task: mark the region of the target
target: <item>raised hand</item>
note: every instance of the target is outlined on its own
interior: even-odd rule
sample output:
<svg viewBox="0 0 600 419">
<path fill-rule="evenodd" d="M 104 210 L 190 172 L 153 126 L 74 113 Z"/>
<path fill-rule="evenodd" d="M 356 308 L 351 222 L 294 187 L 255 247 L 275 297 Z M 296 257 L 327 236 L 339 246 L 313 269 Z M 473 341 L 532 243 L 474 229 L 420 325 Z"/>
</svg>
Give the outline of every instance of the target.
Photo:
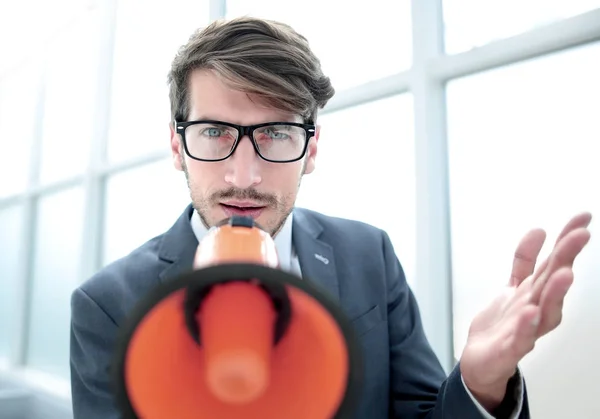
<svg viewBox="0 0 600 419">
<path fill-rule="evenodd" d="M 534 271 L 537 259 L 547 236 L 543 230 L 537 229 L 528 232 L 522 239 L 517 247 L 508 286 L 488 307 L 476 316 L 471 325 L 466 345 L 461 358 L 461 373 L 466 385 L 478 401 L 489 411 L 493 410 L 504 398 L 508 381 L 514 374 L 521 359 L 534 348 L 537 339 L 556 328 L 561 323 L 564 298 L 573 282 L 573 263 L 590 239 L 589 225 L 592 217 L 590 213 L 582 213 L 572 218 L 562 230 L 549 257 Z"/>
</svg>

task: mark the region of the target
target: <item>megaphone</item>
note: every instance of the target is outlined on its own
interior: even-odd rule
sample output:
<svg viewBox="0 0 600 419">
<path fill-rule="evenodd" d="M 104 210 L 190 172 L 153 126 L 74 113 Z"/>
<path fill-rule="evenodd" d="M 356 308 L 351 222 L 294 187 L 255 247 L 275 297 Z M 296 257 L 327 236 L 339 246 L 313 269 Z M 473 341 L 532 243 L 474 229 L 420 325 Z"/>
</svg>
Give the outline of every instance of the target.
<svg viewBox="0 0 600 419">
<path fill-rule="evenodd" d="M 193 267 L 190 271 L 155 288 L 137 304 L 120 333 L 115 354 L 114 377 L 117 403 L 125 419 L 340 419 L 352 417 L 362 376 L 361 353 L 350 322 L 336 302 L 311 281 L 281 270 L 274 241 L 251 217 L 232 217 L 211 229 L 198 246 Z"/>
</svg>

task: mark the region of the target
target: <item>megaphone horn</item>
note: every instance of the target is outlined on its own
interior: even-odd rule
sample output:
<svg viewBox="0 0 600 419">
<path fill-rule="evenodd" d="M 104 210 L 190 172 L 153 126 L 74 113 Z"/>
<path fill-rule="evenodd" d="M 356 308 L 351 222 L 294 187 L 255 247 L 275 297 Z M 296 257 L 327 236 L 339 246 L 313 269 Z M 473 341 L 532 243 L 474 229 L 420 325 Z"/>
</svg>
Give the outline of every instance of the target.
<svg viewBox="0 0 600 419">
<path fill-rule="evenodd" d="M 209 231 L 198 247 L 192 271 L 159 285 L 137 304 L 120 334 L 115 357 L 115 381 L 117 401 L 125 419 L 340 419 L 350 418 L 359 392 L 362 368 L 359 348 L 350 323 L 338 305 L 321 289 L 309 281 L 280 270 L 274 240 L 250 218 L 232 217 Z"/>
</svg>

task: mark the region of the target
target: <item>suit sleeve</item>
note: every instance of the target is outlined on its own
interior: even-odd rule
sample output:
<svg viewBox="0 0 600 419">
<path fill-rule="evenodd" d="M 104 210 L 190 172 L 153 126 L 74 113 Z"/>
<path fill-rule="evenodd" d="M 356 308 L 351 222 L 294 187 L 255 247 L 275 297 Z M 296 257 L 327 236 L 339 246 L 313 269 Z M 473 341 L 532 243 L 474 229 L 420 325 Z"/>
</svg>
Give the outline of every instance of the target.
<svg viewBox="0 0 600 419">
<path fill-rule="evenodd" d="M 462 380 L 458 363 L 447 377 L 437 357 L 433 351 L 425 335 L 417 302 L 406 281 L 403 271 L 387 234 L 383 233 L 383 250 L 385 259 L 388 295 L 387 301 L 390 348 L 390 418 L 415 419 L 483 419 L 484 417 L 467 392 Z M 507 391 L 507 400 L 503 401 L 503 405 L 517 404 L 513 393 Z M 529 413 L 525 402 L 518 419 L 529 419 Z M 501 414 L 498 419 L 505 419 Z"/>
<path fill-rule="evenodd" d="M 494 414 L 494 416 L 485 410 L 470 392 L 463 379 L 462 382 L 468 395 L 469 395 L 473 402 L 481 413 L 483 418 L 488 419 L 495 419 L 495 417 L 506 417 L 509 419 L 518 419 L 520 416 L 523 409 L 525 389 L 524 388 L 524 380 L 520 371 L 518 369 L 509 383 L 507 391 L 511 393 L 513 397 L 507 397 L 504 407 L 501 405 Z M 516 405 L 514 402 L 516 399 Z"/>
<path fill-rule="evenodd" d="M 87 294 L 81 289 L 77 289 L 71 296 L 71 320 L 70 353 L 71 380 L 73 415 L 73 419 L 120 419 L 121 417 L 113 401 L 109 370 L 110 363 L 112 359 L 114 342 L 118 327 L 106 312 Z"/>
</svg>

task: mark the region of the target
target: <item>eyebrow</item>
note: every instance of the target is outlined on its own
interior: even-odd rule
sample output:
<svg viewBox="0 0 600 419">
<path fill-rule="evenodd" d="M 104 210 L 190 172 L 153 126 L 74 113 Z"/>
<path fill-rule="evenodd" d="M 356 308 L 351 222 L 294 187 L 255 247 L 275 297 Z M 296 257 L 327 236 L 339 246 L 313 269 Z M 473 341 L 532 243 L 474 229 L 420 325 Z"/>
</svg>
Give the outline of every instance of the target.
<svg viewBox="0 0 600 419">
<path fill-rule="evenodd" d="M 297 119 L 298 116 L 290 115 L 291 114 L 284 115 L 280 115 L 276 118 L 272 118 L 265 120 L 261 122 L 257 122 L 252 124 L 242 124 L 238 122 L 233 122 L 226 118 L 212 117 L 206 114 L 203 114 L 197 117 L 187 119 L 190 121 L 194 121 L 207 120 L 225 122 L 237 125 L 255 125 L 264 123 L 277 122 L 284 122 L 305 123 L 304 119 L 300 117 L 299 122 Z"/>
<path fill-rule="evenodd" d="M 216 118 L 208 118 L 204 117 L 202 118 L 196 118 L 190 119 L 186 122 L 205 121 L 211 121 L 215 123 L 220 123 L 236 125 L 243 126 L 251 126 L 256 125 L 269 124 L 273 123 L 275 124 L 298 123 L 302 124 L 306 122 L 286 119 L 272 119 L 247 125 L 229 121 L 227 120 Z"/>
</svg>

